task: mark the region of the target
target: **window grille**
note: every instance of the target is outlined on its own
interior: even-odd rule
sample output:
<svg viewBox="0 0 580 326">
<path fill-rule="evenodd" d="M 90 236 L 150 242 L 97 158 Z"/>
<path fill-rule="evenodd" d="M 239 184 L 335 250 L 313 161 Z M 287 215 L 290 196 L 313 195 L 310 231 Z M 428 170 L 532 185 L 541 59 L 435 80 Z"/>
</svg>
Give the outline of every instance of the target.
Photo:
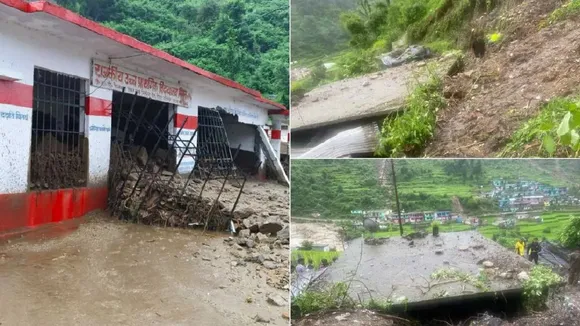
<svg viewBox="0 0 580 326">
<path fill-rule="evenodd" d="M 88 144 L 84 136 L 84 110 L 86 81 L 82 79 L 38 68 L 34 69 L 32 134 L 30 176 L 30 190 L 56 189 L 86 186 L 87 178 L 87 159 L 85 150 Z"/>
</svg>

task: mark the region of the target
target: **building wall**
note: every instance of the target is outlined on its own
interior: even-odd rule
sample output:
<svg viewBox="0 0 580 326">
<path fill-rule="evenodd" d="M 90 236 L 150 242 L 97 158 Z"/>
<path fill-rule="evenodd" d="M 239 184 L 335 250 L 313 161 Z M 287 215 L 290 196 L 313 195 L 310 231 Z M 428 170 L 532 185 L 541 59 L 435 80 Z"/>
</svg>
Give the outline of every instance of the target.
<svg viewBox="0 0 580 326">
<path fill-rule="evenodd" d="M 79 48 L 76 44 L 48 34 L 40 33 L 6 21 L 0 21 L 0 75 L 11 73 L 19 76 L 17 81 L 0 80 L 0 166 L 0 218 L 0 232 L 79 217 L 94 209 L 107 208 L 107 184 L 110 152 L 112 91 L 90 85 L 90 81 L 93 59 L 108 61 L 108 57 L 96 49 Z M 87 97 L 85 104 L 84 131 L 88 141 L 88 178 L 87 187 L 80 189 L 68 189 L 28 192 L 28 182 L 31 138 L 34 70 L 35 66 L 41 68 L 81 78 L 86 80 Z M 208 79 L 206 88 L 189 87 L 192 98 L 189 107 L 176 107 L 177 118 L 170 131 L 175 133 L 185 118 L 189 117 L 180 137 L 182 142 L 187 143 L 193 136 L 198 126 L 197 116 L 199 106 L 214 108 L 218 106 L 231 113 L 238 115 L 241 122 L 263 126 L 268 118 L 267 109 L 237 101 L 231 95 L 233 91 Z M 114 62 L 120 66 L 170 81 L 170 77 L 154 72 L 139 70 L 130 64 L 130 59 Z M 182 173 L 191 172 L 195 163 L 192 156 L 184 158 L 179 168 Z M 182 81 L 185 88 L 196 81 Z M 238 140 L 246 146 L 248 140 L 243 137 Z M 192 146 L 196 145 L 197 137 L 192 139 Z"/>
</svg>

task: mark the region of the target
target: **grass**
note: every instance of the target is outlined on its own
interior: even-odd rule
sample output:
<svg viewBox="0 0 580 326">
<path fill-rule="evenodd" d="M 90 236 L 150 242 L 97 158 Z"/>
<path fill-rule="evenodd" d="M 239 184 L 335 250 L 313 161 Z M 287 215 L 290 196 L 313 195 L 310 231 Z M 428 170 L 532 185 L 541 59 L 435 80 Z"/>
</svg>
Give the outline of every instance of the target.
<svg viewBox="0 0 580 326">
<path fill-rule="evenodd" d="M 571 17 L 580 15 L 580 0 L 571 0 L 557 9 L 551 13 L 549 17 L 545 19 L 540 22 L 540 28 L 544 28 L 561 21 L 571 18 Z"/>
<path fill-rule="evenodd" d="M 573 114 L 579 121 L 580 113 L 580 98 L 554 98 L 542 107 L 540 114 L 536 117 L 525 122 L 512 136 L 505 148 L 499 155 L 503 157 L 528 157 L 532 156 L 549 157 L 553 156 L 564 157 L 580 157 L 580 152 L 567 145 L 565 137 L 560 137 L 559 129 L 563 119 L 567 113 Z"/>
<path fill-rule="evenodd" d="M 416 156 L 422 151 L 434 134 L 437 112 L 445 107 L 446 103 L 442 93 L 443 85 L 441 79 L 432 73 L 431 76 L 427 82 L 419 84 L 406 99 L 405 110 L 393 117 L 385 120 L 382 127 L 379 146 L 375 154 L 381 157 L 393 157 Z"/>
<path fill-rule="evenodd" d="M 318 251 L 314 251 L 294 250 L 291 255 L 292 263 L 296 263 L 299 257 L 303 257 L 307 265 L 310 261 L 317 270 L 319 268 L 323 259 L 326 259 L 330 263 L 332 263 L 334 259 L 340 257 L 340 252 L 334 251 L 326 252 Z"/>
</svg>

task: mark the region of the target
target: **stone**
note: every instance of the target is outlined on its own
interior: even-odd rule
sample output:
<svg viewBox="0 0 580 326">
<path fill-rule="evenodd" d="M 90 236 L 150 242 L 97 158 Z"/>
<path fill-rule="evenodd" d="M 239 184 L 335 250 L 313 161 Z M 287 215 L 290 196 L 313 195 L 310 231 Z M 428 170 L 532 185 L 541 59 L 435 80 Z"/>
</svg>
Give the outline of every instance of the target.
<svg viewBox="0 0 580 326">
<path fill-rule="evenodd" d="M 264 243 L 268 243 L 270 238 L 266 235 L 262 233 L 258 233 L 257 232 L 256 237 L 257 242 Z"/>
<path fill-rule="evenodd" d="M 421 67 L 426 66 L 426 62 L 422 61 L 423 62 L 418 62 L 417 65 L 417 67 Z"/>
<path fill-rule="evenodd" d="M 435 251 L 435 254 L 440 255 L 441 255 L 445 252 L 443 250 L 439 249 Z"/>
<path fill-rule="evenodd" d="M 261 264 L 265 267 L 269 269 L 276 269 L 278 267 L 277 264 L 271 261 L 265 261 Z"/>
<path fill-rule="evenodd" d="M 267 302 L 272 305 L 283 307 L 287 305 L 287 301 L 281 296 L 277 294 L 270 294 L 267 298 Z"/>
<path fill-rule="evenodd" d="M 239 237 L 246 238 L 250 236 L 250 230 L 248 229 L 242 229 L 244 230 L 240 230 L 239 235 Z"/>
<path fill-rule="evenodd" d="M 287 241 L 288 241 L 290 237 L 289 230 L 289 229 L 290 228 L 286 227 L 281 230 L 282 231 L 277 232 L 277 237 L 280 241 L 281 239 L 283 244 L 285 239 Z"/>
<path fill-rule="evenodd" d="M 334 318 L 338 321 L 346 321 L 350 315 L 350 313 L 346 313 L 339 315 Z"/>
<path fill-rule="evenodd" d="M 235 219 L 244 219 L 248 218 L 254 214 L 256 212 L 251 208 L 241 208 L 243 209 L 236 210 L 233 214 Z"/>
<path fill-rule="evenodd" d="M 137 146 L 139 147 L 133 147 L 131 150 L 132 154 L 136 159 L 138 163 L 142 166 L 145 166 L 148 160 L 148 154 L 146 149 L 142 146 Z"/>
<path fill-rule="evenodd" d="M 469 248 L 470 247 L 464 246 L 460 246 L 458 249 L 461 251 L 467 251 Z"/>
<path fill-rule="evenodd" d="M 202 257 L 202 260 L 205 261 L 211 261 L 211 258 L 207 257 Z"/>
<path fill-rule="evenodd" d="M 246 246 L 249 248 L 253 248 L 255 246 L 255 242 L 254 241 L 250 239 L 246 239 Z"/>
<path fill-rule="evenodd" d="M 488 268 L 492 268 L 494 265 L 494 263 L 490 261 L 485 261 L 482 263 L 484 267 Z"/>
<path fill-rule="evenodd" d="M 529 280 L 529 275 L 524 271 L 521 272 L 517 275 L 517 279 L 520 281 L 524 281 Z"/>
<path fill-rule="evenodd" d="M 270 221 L 262 224 L 259 227 L 259 232 L 266 234 L 274 234 L 283 229 L 283 225 L 281 223 L 277 222 Z"/>
<path fill-rule="evenodd" d="M 128 180 L 133 181 L 134 181 L 134 182 L 138 180 L 139 174 L 135 172 L 128 174 Z"/>
<path fill-rule="evenodd" d="M 366 87 L 370 85 L 370 83 L 368 80 L 366 81 L 361 85 L 364 87 Z"/>
<path fill-rule="evenodd" d="M 245 219 L 242 221 L 242 225 L 247 229 L 250 229 L 252 225 L 252 223 L 249 219 Z"/>
<path fill-rule="evenodd" d="M 259 315 L 258 313 L 254 318 L 254 320 L 258 323 L 270 323 L 270 321 L 264 317 Z"/>
</svg>

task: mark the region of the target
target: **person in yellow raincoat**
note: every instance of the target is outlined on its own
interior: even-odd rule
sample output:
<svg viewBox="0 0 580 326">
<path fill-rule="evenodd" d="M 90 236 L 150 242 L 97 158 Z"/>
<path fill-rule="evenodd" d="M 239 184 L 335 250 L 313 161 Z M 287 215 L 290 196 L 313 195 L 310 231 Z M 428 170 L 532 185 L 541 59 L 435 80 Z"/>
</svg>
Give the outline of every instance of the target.
<svg viewBox="0 0 580 326">
<path fill-rule="evenodd" d="M 517 253 L 521 256 L 524 256 L 524 252 L 525 246 L 523 240 L 519 239 L 518 239 L 515 246 L 516 252 Z"/>
</svg>

